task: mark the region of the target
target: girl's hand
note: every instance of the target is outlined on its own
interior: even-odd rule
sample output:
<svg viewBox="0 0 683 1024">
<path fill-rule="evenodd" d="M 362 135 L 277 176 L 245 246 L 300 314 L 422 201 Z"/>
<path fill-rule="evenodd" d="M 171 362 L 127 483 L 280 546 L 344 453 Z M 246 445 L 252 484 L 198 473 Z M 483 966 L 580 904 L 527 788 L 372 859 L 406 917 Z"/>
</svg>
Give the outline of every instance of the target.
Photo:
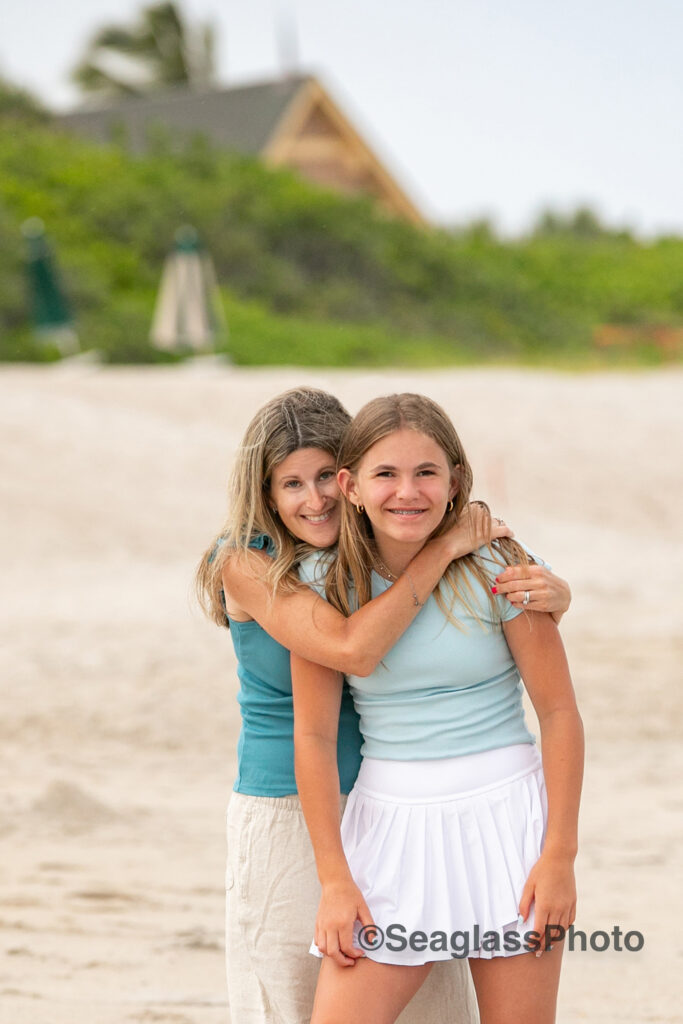
<svg viewBox="0 0 683 1024">
<path fill-rule="evenodd" d="M 527 566 L 510 566 L 498 575 L 495 582 L 496 592 L 506 596 L 515 607 L 526 607 L 529 611 L 550 612 L 557 623 L 569 607 L 571 600 L 571 593 L 568 583 L 546 568 L 535 564 Z M 529 592 L 529 601 L 524 605 L 524 593 Z"/>
<path fill-rule="evenodd" d="M 533 930 L 540 936 L 540 947 L 535 954 L 538 958 L 546 948 L 546 928 L 550 929 L 547 936 L 551 944 L 553 940 L 559 941 L 559 935 L 555 929 L 558 924 L 566 931 L 576 918 L 576 890 L 573 865 L 573 858 L 544 851 L 532 869 L 525 884 L 519 907 L 520 914 L 525 921 L 529 915 L 531 903 L 535 901 Z"/>
<path fill-rule="evenodd" d="M 358 886 L 350 879 L 325 883 L 322 888 L 322 894 L 315 926 L 315 943 L 321 953 L 332 957 L 339 966 L 354 966 L 356 959 L 365 955 L 363 951 L 353 946 L 353 930 L 356 920 L 360 919 L 362 926 L 372 926 L 374 923 Z"/>
<path fill-rule="evenodd" d="M 501 519 L 491 516 L 481 504 L 476 502 L 471 502 L 461 513 L 457 522 L 442 538 L 448 543 L 449 552 L 452 560 L 462 557 L 490 543 L 491 540 L 514 536 L 512 529 Z"/>
</svg>

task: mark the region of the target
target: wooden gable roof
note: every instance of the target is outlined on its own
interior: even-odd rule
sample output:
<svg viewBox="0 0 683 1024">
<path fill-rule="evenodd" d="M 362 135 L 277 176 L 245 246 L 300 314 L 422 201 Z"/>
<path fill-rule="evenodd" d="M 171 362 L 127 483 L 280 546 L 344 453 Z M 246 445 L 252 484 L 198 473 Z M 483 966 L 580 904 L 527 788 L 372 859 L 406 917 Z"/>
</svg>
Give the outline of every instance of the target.
<svg viewBox="0 0 683 1024">
<path fill-rule="evenodd" d="M 182 86 L 149 96 L 129 98 L 97 108 L 83 109 L 59 116 L 58 120 L 65 128 L 100 142 L 111 142 L 122 128 L 128 144 L 137 153 L 148 147 L 150 130 L 157 126 L 165 127 L 176 136 L 204 134 L 216 145 L 241 153 L 261 156 L 271 165 L 292 167 L 312 182 L 347 193 L 363 193 L 372 196 L 387 212 L 419 224 L 425 223 L 423 217 L 317 79 L 306 74 L 273 81 L 199 93 Z"/>
<path fill-rule="evenodd" d="M 425 224 L 423 216 L 318 80 L 309 76 L 303 82 L 283 115 L 263 152 L 264 158 L 275 165 L 285 165 L 297 168 L 307 179 L 343 192 L 369 194 L 388 212 L 418 224 Z"/>
</svg>

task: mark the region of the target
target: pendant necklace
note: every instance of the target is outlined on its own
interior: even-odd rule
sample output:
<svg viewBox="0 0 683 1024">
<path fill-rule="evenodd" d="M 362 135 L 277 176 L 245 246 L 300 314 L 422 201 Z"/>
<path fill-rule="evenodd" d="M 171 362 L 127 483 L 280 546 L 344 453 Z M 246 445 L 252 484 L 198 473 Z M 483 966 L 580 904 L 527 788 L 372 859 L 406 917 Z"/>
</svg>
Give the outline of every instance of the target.
<svg viewBox="0 0 683 1024">
<path fill-rule="evenodd" d="M 395 582 L 398 578 L 395 574 L 394 575 L 376 554 L 375 559 L 376 567 L 379 571 L 382 576 L 393 582 Z"/>
</svg>

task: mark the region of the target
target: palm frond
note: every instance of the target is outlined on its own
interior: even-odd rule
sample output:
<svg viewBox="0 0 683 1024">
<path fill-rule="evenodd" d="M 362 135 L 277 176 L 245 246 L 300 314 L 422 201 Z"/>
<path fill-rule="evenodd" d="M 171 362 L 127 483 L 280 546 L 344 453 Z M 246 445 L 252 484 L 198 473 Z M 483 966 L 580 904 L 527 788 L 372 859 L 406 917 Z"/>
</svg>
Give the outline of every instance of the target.
<svg viewBox="0 0 683 1024">
<path fill-rule="evenodd" d="M 72 72 L 72 79 L 86 91 L 138 95 L 154 87 L 186 83 L 206 88 L 215 78 L 215 29 L 207 24 L 193 28 L 187 25 L 177 3 L 163 2 L 150 5 L 142 11 L 136 23 L 129 27 L 113 25 L 102 27 L 93 37 L 80 64 Z M 123 57 L 137 65 L 132 67 L 132 78 L 107 69 L 107 58 Z"/>
<path fill-rule="evenodd" d="M 148 43 L 139 30 L 131 30 L 116 26 L 105 26 L 92 39 L 89 49 L 92 54 L 102 49 L 106 49 L 132 56 L 136 56 L 144 53 Z"/>
<path fill-rule="evenodd" d="M 144 94 L 144 88 L 138 84 L 122 79 L 94 63 L 85 61 L 72 70 L 71 79 L 86 92 L 119 95 L 135 96 Z"/>
</svg>

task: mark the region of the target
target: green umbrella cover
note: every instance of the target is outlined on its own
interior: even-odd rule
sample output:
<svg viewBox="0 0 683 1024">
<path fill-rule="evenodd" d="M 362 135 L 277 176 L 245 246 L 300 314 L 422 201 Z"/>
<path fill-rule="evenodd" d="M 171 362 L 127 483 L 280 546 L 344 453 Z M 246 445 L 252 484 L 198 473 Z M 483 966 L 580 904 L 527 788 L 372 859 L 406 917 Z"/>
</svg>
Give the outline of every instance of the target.
<svg viewBox="0 0 683 1024">
<path fill-rule="evenodd" d="M 31 318 L 36 330 L 40 335 L 56 342 L 62 351 L 72 351 L 79 346 L 67 300 L 60 283 L 53 254 L 46 237 L 42 221 L 38 218 L 31 218 L 22 225 L 22 231 L 26 240 L 26 269 L 28 281 Z"/>
</svg>

